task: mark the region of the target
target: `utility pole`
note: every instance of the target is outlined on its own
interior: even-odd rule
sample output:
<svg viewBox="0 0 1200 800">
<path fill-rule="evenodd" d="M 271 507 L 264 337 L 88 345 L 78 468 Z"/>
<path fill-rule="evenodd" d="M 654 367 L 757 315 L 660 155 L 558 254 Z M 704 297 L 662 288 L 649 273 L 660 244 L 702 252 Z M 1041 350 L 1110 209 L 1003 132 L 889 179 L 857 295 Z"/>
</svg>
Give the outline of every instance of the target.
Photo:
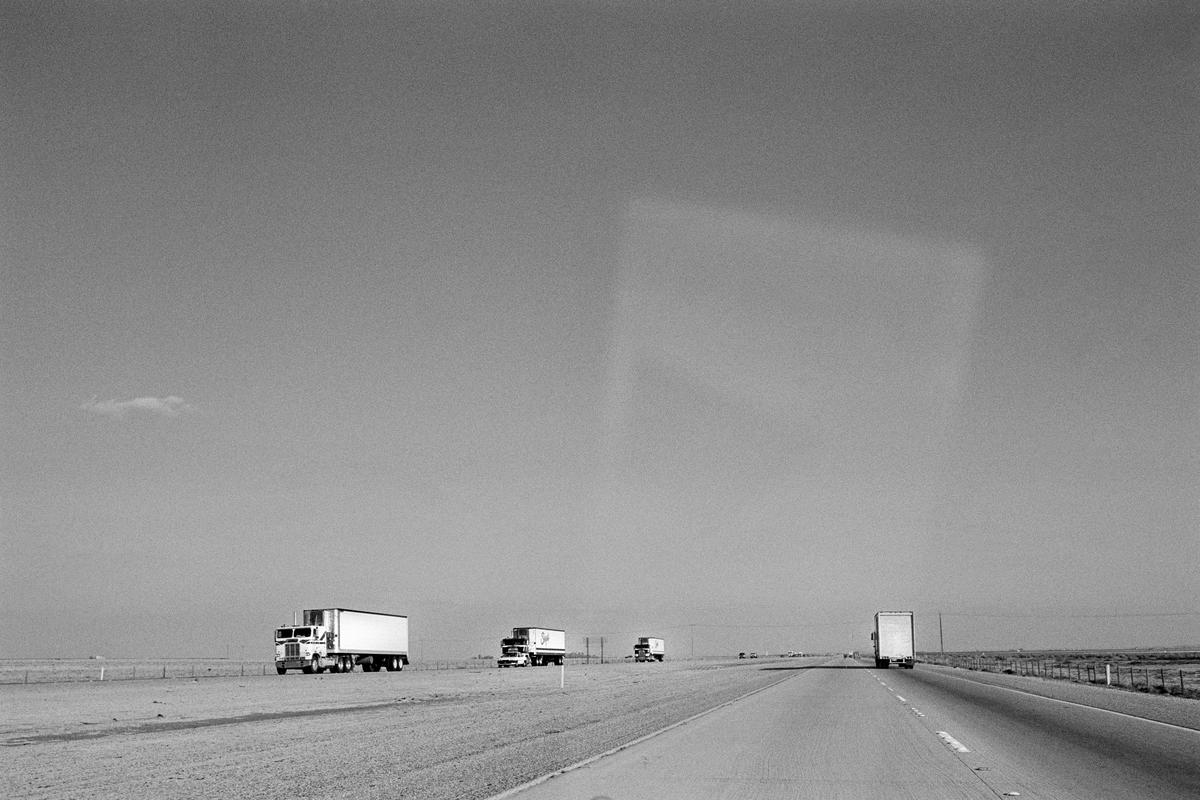
<svg viewBox="0 0 1200 800">
<path fill-rule="evenodd" d="M 600 663 L 603 664 L 604 662 L 604 639 L 603 635 L 600 639 Z"/>
<path fill-rule="evenodd" d="M 944 641 L 942 623 L 942 615 L 940 611 L 938 612 L 939 628 L 939 652 L 944 654 Z"/>
<path fill-rule="evenodd" d="M 690 656 L 691 660 L 694 660 L 694 632 L 695 624 L 689 625 L 691 636 L 691 645 Z"/>
<path fill-rule="evenodd" d="M 590 637 L 585 637 L 585 662 L 590 665 Z"/>
</svg>

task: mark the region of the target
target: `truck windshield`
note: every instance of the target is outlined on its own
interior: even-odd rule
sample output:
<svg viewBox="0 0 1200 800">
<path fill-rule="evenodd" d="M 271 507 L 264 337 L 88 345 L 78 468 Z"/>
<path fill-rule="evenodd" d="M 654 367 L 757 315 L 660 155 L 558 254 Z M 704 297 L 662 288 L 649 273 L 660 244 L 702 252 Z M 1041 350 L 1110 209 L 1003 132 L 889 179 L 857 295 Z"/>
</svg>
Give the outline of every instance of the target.
<svg viewBox="0 0 1200 800">
<path fill-rule="evenodd" d="M 275 630 L 275 639 L 312 639 L 312 627 L 282 627 Z"/>
</svg>

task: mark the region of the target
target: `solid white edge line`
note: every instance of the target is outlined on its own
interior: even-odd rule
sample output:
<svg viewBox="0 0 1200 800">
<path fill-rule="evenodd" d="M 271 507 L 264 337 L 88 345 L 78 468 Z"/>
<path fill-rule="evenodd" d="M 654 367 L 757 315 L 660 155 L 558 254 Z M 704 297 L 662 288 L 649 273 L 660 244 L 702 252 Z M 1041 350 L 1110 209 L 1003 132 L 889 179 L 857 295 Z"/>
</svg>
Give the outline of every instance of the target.
<svg viewBox="0 0 1200 800">
<path fill-rule="evenodd" d="M 519 785 L 484 799 L 486 800 L 502 800 L 509 798 L 560 775 L 573 771 L 665 733 L 770 688 L 774 687 L 788 679 L 796 677 L 794 674 L 785 676 L 779 680 L 765 686 L 758 688 L 652 732 L 620 745 Z"/>
</svg>

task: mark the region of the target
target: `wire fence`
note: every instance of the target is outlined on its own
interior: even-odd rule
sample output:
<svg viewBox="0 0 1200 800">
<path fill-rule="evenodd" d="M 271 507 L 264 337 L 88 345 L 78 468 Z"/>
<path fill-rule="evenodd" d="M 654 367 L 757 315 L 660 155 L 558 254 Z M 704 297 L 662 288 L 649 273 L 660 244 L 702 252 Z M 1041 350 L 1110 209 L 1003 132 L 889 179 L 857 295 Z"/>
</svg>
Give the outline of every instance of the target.
<svg viewBox="0 0 1200 800">
<path fill-rule="evenodd" d="M 1051 680 L 1064 680 L 1140 692 L 1200 699 L 1200 652 L 1167 653 L 1055 654 L 1005 654 L 919 653 L 919 661 L 971 670 L 1023 676 Z"/>
<path fill-rule="evenodd" d="M 0 685 L 69 682 L 116 681 L 163 679 L 195 679 L 225 677 L 254 677 L 277 676 L 274 661 L 245 661 L 214 659 L 167 659 L 155 660 L 95 659 L 0 660 Z M 413 660 L 404 669 L 413 671 L 496 669 L 495 659 L 488 658 Z M 567 656 L 564 663 L 568 666 L 602 663 L 599 657 Z M 621 663 L 624 658 L 607 658 L 604 663 Z M 300 670 L 292 670 L 287 674 L 300 674 Z"/>
</svg>

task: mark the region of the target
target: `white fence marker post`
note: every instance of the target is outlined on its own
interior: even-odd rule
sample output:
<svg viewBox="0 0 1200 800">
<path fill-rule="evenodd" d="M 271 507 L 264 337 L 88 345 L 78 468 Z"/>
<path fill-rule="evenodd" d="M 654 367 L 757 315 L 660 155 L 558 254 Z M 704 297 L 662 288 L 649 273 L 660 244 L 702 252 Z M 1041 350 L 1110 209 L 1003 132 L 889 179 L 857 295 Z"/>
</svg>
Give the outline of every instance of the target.
<svg viewBox="0 0 1200 800">
<path fill-rule="evenodd" d="M 1106 685 L 1111 686 L 1111 665 L 1106 663 Z"/>
<path fill-rule="evenodd" d="M 565 660 L 562 662 L 560 662 L 560 689 L 565 688 Z"/>
</svg>

